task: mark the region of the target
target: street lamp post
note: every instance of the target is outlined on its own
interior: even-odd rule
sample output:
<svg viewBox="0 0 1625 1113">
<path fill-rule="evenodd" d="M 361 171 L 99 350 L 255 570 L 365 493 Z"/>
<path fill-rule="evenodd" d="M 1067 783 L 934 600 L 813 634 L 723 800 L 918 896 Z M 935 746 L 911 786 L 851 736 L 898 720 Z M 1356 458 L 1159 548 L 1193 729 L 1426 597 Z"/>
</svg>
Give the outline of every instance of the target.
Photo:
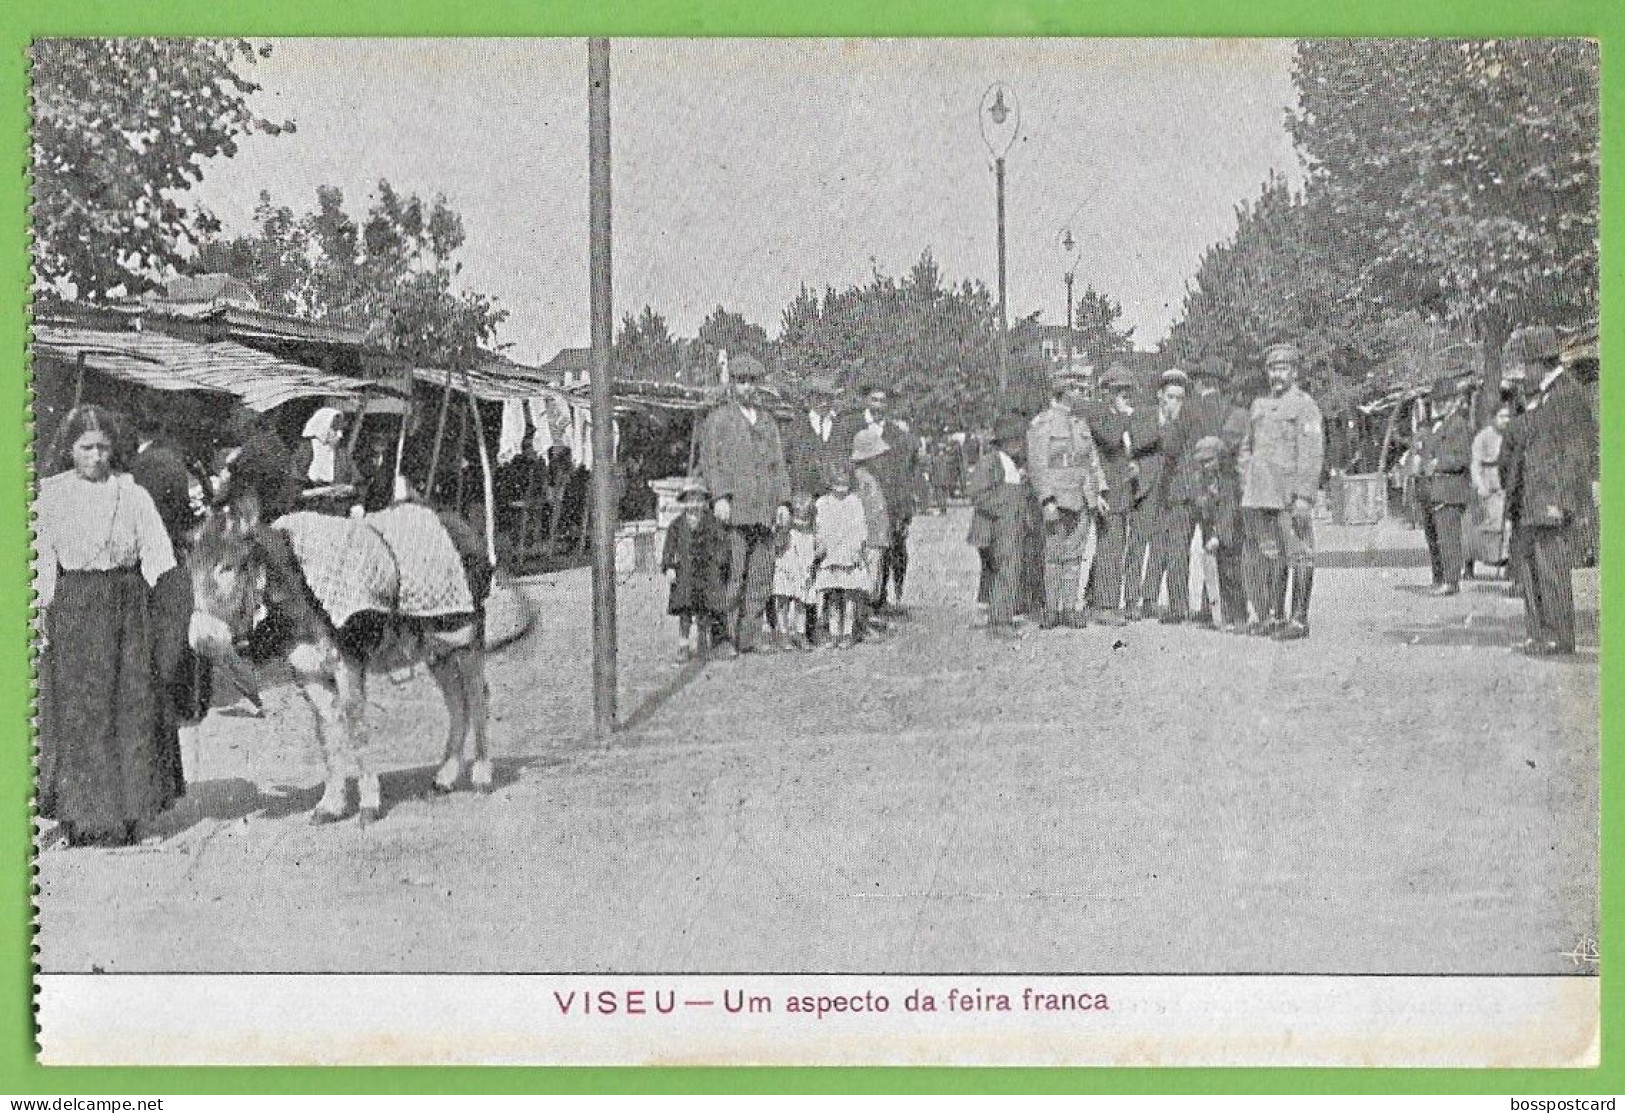
<svg viewBox="0 0 1625 1113">
<path fill-rule="evenodd" d="M 1019 132 L 1020 124 L 1020 105 L 1013 89 L 1001 82 L 994 82 L 984 93 L 978 111 L 980 132 L 994 163 L 996 182 L 999 326 L 999 387 L 1001 395 L 1006 393 L 1009 385 L 1006 278 L 1005 158 Z"/>
<path fill-rule="evenodd" d="M 1061 245 L 1066 255 L 1067 265 L 1064 274 L 1064 280 L 1066 295 L 1066 347 L 1065 352 L 1067 370 L 1071 370 L 1074 354 L 1074 285 L 1077 262 L 1077 245 L 1070 228 L 1063 230 Z"/>
</svg>

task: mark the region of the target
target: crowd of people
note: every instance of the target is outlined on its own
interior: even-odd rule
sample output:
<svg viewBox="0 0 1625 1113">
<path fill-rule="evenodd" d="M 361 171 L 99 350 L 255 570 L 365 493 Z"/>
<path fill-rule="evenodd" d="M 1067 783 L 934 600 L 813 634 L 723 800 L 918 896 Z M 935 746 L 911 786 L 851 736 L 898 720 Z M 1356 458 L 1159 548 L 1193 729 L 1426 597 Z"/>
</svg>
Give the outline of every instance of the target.
<svg viewBox="0 0 1625 1113">
<path fill-rule="evenodd" d="M 1121 363 L 1094 377 L 1068 364 L 1051 370 L 1051 405 L 1034 417 L 1006 413 L 962 486 L 973 512 L 967 539 L 978 555 L 987 636 L 1015 640 L 1030 632 L 1157 620 L 1291 642 L 1308 637 L 1315 576 L 1314 512 L 1324 476 L 1325 435 L 1321 410 L 1298 382 L 1304 356 L 1292 343 L 1266 350 L 1262 375 L 1240 375 L 1219 358 L 1159 375 L 1151 398 Z M 950 487 L 951 463 L 889 414 L 894 399 L 884 382 L 862 384 L 862 406 L 844 411 L 830 382 L 814 378 L 805 409 L 780 426 L 757 402 L 760 362 L 738 360 L 733 393 L 700 427 L 698 462 L 680 521 L 668 534 L 663 564 L 673 583 L 669 609 L 682 624 L 682 657 L 773 648 L 845 647 L 884 635 L 907 574 L 909 523 Z M 1532 654 L 1573 653 L 1575 637 L 1569 570 L 1596 559 L 1596 428 L 1584 392 L 1562 366 L 1554 329 L 1526 330 L 1526 357 L 1539 373 L 1527 391 L 1508 390 L 1489 423 L 1472 431 L 1473 383 L 1440 388 L 1417 445 L 1414 489 L 1437 596 L 1458 595 L 1462 578 L 1486 567 L 1504 568 L 1529 610 L 1529 638 L 1520 648 Z"/>
</svg>

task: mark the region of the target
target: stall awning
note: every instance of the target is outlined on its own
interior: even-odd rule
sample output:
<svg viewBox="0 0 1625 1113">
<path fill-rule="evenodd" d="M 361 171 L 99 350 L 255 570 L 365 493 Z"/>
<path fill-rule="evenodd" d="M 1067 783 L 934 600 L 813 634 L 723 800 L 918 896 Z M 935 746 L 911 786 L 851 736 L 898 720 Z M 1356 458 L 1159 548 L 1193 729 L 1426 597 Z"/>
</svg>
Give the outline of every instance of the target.
<svg viewBox="0 0 1625 1113">
<path fill-rule="evenodd" d="M 508 362 L 492 362 L 468 371 L 466 381 L 462 372 L 451 372 L 451 387 L 457 391 L 469 391 L 479 400 L 489 402 L 518 401 L 550 397 L 562 397 L 562 393 L 535 369 Z M 447 371 L 442 368 L 412 368 L 412 375 L 418 381 L 443 390 L 447 382 Z"/>
<path fill-rule="evenodd" d="M 311 397 L 354 398 L 373 386 L 365 380 L 322 372 L 234 342 L 203 343 L 179 339 L 155 332 L 120 332 L 39 325 L 33 329 L 33 351 L 37 357 L 84 364 L 89 369 L 153 389 L 169 391 L 203 391 L 234 396 L 259 413 L 269 411 L 289 401 Z"/>
</svg>

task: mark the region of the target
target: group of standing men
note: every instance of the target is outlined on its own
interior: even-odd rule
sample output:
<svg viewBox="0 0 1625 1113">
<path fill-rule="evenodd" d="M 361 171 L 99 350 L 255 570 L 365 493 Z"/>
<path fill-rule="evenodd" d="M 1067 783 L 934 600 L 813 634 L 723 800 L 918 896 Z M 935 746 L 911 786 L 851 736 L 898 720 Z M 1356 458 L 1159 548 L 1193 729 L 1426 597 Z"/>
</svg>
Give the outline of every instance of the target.
<svg viewBox="0 0 1625 1113">
<path fill-rule="evenodd" d="M 1052 371 L 1052 405 L 1029 422 L 1011 413 L 994 427 L 995 450 L 985 456 L 970 479 L 968 494 L 975 510 L 968 541 L 982 553 L 982 597 L 989 606 L 988 634 L 1002 639 L 1022 636 L 1015 620 L 1025 610 L 1038 610 L 1040 628 L 1120 625 L 1153 615 L 1166 586 L 1165 625 L 1190 621 L 1289 641 L 1306 637 L 1313 580 L 1313 506 L 1325 454 L 1320 410 L 1296 382 L 1302 354 L 1293 345 L 1276 345 L 1265 354 L 1268 389 L 1255 399 L 1218 359 L 1208 359 L 1191 375 L 1176 369 L 1160 374 L 1154 404 L 1142 404 L 1134 375 L 1118 364 L 1099 377 L 1102 397 L 1090 398 L 1088 374 L 1066 365 Z M 1210 561 L 1200 609 L 1193 616 L 1189 606 L 1191 544 L 1197 534 Z M 1082 568 L 1092 531 L 1096 543 L 1086 588 Z"/>
<path fill-rule="evenodd" d="M 891 530 L 881 555 L 877 587 L 860 625 L 875 629 L 888 602 L 900 600 L 908 569 L 908 533 L 916 508 L 918 438 L 891 413 L 892 394 L 883 382 L 863 383 L 863 407 L 855 412 L 842 411 L 834 382 L 815 376 L 807 390 L 807 406 L 782 426 L 761 403 L 759 392 L 766 368 L 752 356 L 742 354 L 729 362 L 731 397 L 708 413 L 698 431 L 697 469 L 713 500 L 713 512 L 727 530 L 729 549 L 724 625 L 727 639 L 738 653 L 754 652 L 761 637 L 774 576 L 775 532 L 788 524 L 793 495 L 805 495 L 810 501 L 828 492 L 831 468 L 852 459 L 855 438 L 865 430 L 884 447 L 880 455 L 866 459 L 864 466 L 878 481 L 886 501 Z"/>
</svg>

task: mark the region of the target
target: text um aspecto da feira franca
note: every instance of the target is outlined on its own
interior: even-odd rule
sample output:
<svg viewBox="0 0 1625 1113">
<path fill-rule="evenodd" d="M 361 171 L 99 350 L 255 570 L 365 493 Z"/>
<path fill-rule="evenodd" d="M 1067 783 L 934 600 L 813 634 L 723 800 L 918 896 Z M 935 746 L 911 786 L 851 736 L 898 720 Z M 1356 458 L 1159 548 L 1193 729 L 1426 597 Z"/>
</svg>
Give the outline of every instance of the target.
<svg viewBox="0 0 1625 1113">
<path fill-rule="evenodd" d="M 1010 991 L 952 986 L 945 989 L 914 988 L 905 992 L 882 992 L 870 989 L 823 992 L 758 992 L 729 987 L 710 992 L 665 988 L 626 988 L 553 991 L 552 998 L 558 1014 L 573 1017 L 622 1017 L 691 1015 L 707 1012 L 749 1015 L 794 1015 L 819 1020 L 842 1016 L 895 1013 L 932 1014 L 1062 1013 L 1111 1011 L 1107 993 L 1075 990 L 1057 991 L 1029 986 Z"/>
</svg>

